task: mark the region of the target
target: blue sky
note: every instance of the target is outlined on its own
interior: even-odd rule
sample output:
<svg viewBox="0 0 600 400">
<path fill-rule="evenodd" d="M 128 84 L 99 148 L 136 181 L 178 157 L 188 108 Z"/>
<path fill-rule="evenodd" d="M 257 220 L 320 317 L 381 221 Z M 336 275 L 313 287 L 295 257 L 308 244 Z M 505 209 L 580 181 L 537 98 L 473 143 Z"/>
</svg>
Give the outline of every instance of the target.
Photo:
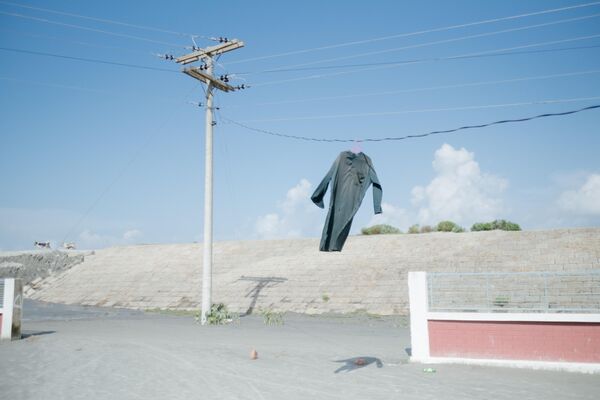
<svg viewBox="0 0 600 400">
<path fill-rule="evenodd" d="M 600 46 L 600 5 L 582 1 L 385 1 L 221 2 L 105 1 L 2 1 L 0 8 L 0 148 L 0 250 L 30 248 L 34 240 L 73 241 L 85 249 L 111 245 L 202 241 L 203 216 L 204 110 L 189 103 L 203 100 L 202 88 L 173 62 L 158 59 L 153 53 L 184 54 L 192 43 L 189 36 L 130 26 L 135 25 L 203 36 L 222 36 L 243 39 L 247 46 L 220 58 L 217 73 L 230 73 L 234 83 L 253 86 L 241 92 L 216 94 L 219 113 L 215 130 L 215 239 L 228 240 L 319 236 L 325 213 L 307 200 L 340 151 L 348 150 L 352 144 L 305 142 L 258 134 L 227 122 L 226 117 L 256 128 L 292 135 L 354 139 L 396 136 L 569 110 L 600 103 Z M 524 229 L 596 226 L 600 223 L 600 136 L 598 132 L 599 110 L 572 115 L 398 142 L 362 143 L 362 150 L 372 158 L 384 190 L 384 215 L 374 218 L 370 189 L 354 222 L 353 233 L 372 223 L 386 222 L 405 230 L 414 223 L 431 224 L 449 218 L 466 227 L 477 221 L 505 218 L 520 223 Z M 159 68 L 165 72 L 22 53 L 29 51 Z M 521 52 L 516 54 L 454 59 L 448 57 L 489 52 Z M 521 17 L 451 29 L 438 29 L 511 16 Z M 580 5 L 586 6 L 527 16 L 520 15 Z M 417 59 L 423 62 L 391 65 L 380 64 Z M 198 36 L 199 46 L 215 43 Z M 363 42 L 322 49 L 317 48 L 353 42 Z M 278 67 L 295 71 L 267 72 Z M 97 18 L 129 24 L 106 23 Z"/>
</svg>

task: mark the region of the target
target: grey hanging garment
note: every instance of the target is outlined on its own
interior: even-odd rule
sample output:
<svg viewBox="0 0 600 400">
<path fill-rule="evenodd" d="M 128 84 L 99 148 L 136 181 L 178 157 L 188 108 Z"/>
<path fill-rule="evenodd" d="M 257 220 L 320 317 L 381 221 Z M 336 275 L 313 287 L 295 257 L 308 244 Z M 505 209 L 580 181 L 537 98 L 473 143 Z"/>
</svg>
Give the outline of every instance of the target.
<svg viewBox="0 0 600 400">
<path fill-rule="evenodd" d="M 341 251 L 349 233 L 353 218 L 358 210 L 366 192 L 371 183 L 373 184 L 373 201 L 375 214 L 381 213 L 382 189 L 370 158 L 361 152 L 357 154 L 350 151 L 345 151 L 340 153 L 327 174 L 316 189 L 311 198 L 318 207 L 324 208 L 323 199 L 330 181 L 332 181 L 331 197 L 328 214 L 325 223 L 320 244 L 320 251 Z"/>
</svg>

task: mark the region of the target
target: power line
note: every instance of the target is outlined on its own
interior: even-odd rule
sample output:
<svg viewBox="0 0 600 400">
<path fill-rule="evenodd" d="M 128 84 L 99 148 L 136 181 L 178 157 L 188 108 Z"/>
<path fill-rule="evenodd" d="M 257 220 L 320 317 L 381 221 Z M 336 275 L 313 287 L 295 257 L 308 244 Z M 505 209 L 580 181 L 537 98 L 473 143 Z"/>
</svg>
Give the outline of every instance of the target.
<svg viewBox="0 0 600 400">
<path fill-rule="evenodd" d="M 184 47 L 179 44 L 175 44 L 171 43 L 142 37 L 138 36 L 120 33 L 99 29 L 86 27 L 84 26 L 66 23 L 50 20 L 43 18 L 36 17 L 15 13 L 0 11 L 0 14 L 25 19 L 61 26 L 77 29 L 89 31 L 109 35 L 131 39 L 159 44 L 177 48 Z"/>
<path fill-rule="evenodd" d="M 593 2 L 558 8 L 550 9 L 498 18 L 490 19 L 455 25 L 412 32 L 379 37 L 375 38 L 323 46 L 269 55 L 256 57 L 230 62 L 229 65 L 253 61 L 268 59 L 285 56 L 301 54 L 315 51 L 326 50 L 342 47 L 369 43 L 397 38 L 415 36 L 424 34 L 451 30 L 480 25 L 510 20 L 539 15 L 547 14 L 599 5 L 600 1 Z"/>
<path fill-rule="evenodd" d="M 103 23 L 116 25 L 151 31 L 176 35 L 201 38 L 208 38 L 208 37 L 201 35 L 185 33 L 148 26 L 129 23 L 102 18 L 93 17 L 84 15 L 66 12 L 22 4 L 5 1 L 0 1 L 0 4 L 8 5 L 16 7 L 40 11 L 60 15 L 89 20 Z"/>
<path fill-rule="evenodd" d="M 168 102 L 182 103 L 180 99 L 166 97 L 160 96 L 138 95 L 121 91 L 111 91 L 71 85 L 67 85 L 49 82 L 42 82 L 2 76 L 0 76 L 0 80 L 10 82 L 21 83 L 63 89 L 74 90 L 99 94 L 111 96 L 115 97 L 129 96 L 134 98 L 147 100 L 150 99 L 158 100 Z"/>
<path fill-rule="evenodd" d="M 245 72 L 230 74 L 231 76 L 240 75 L 245 75 L 274 72 L 286 72 L 319 69 L 354 68 L 368 66 L 384 66 L 384 68 L 393 67 L 401 65 L 451 60 L 504 56 L 527 54 L 532 54 L 565 51 L 588 49 L 600 47 L 600 45 L 596 45 L 537 50 L 505 52 L 506 50 L 539 46 L 590 39 L 600 37 L 600 35 L 593 35 L 556 41 L 537 43 L 505 49 L 501 49 L 469 54 L 445 57 L 435 57 L 416 59 L 385 62 L 369 63 L 303 68 L 284 70 L 269 70 L 253 72 Z M 94 59 L 21 49 L 0 47 L 0 50 L 34 55 L 43 56 L 87 62 L 135 68 L 165 72 L 179 72 L 174 70 L 133 64 L 115 62 L 104 60 Z M 351 71 L 320 75 L 314 75 L 283 80 L 264 82 L 252 85 L 252 87 L 257 87 L 305 80 L 322 78 L 350 73 L 359 72 L 383 68 L 365 68 Z M 279 104 L 279 101 L 274 103 L 262 103 L 265 104 Z"/>
<path fill-rule="evenodd" d="M 0 28 L 1 31 L 9 32 L 15 34 L 46 40 L 48 39 L 66 43 L 70 43 L 83 46 L 101 48 L 105 49 L 126 51 L 130 53 L 132 52 L 141 53 L 148 55 L 153 54 L 149 52 L 141 50 L 117 46 L 105 45 L 76 40 L 67 39 L 63 37 L 51 36 L 43 34 L 37 34 L 10 29 Z"/>
<path fill-rule="evenodd" d="M 392 48 L 344 56 L 319 60 L 297 64 L 287 65 L 280 68 L 282 69 L 286 69 L 313 65 L 362 57 L 368 57 L 381 54 L 385 54 L 398 51 L 419 48 L 436 45 L 490 36 L 519 31 L 555 25 L 599 17 L 600 13 L 578 17 L 559 20 L 550 22 L 519 27 L 463 36 L 454 38 L 432 41 L 423 43 Z"/>
<path fill-rule="evenodd" d="M 454 56 L 425 58 L 383 63 L 372 63 L 375 65 L 382 65 L 368 68 L 360 68 L 350 71 L 346 71 L 327 74 L 316 75 L 273 81 L 261 82 L 251 85 L 254 88 L 262 86 L 270 85 L 293 82 L 312 79 L 317 79 L 342 75 L 353 73 L 391 68 L 405 65 L 452 60 L 478 58 L 511 54 L 509 51 L 535 47 L 544 46 L 555 44 L 594 39 L 600 37 L 600 33 L 595 35 L 582 36 L 573 38 L 536 43 L 480 52 L 462 54 Z"/>
<path fill-rule="evenodd" d="M 129 168 L 130 168 L 143 152 L 151 143 L 159 132 L 170 123 L 172 116 L 165 119 L 159 124 L 157 128 L 147 135 L 145 141 L 139 146 L 138 146 L 133 154 L 129 159 L 122 167 L 117 174 L 100 193 L 76 222 L 67 232 L 64 236 L 62 242 L 64 243 L 96 207 L 115 185 L 125 174 Z M 195 88 L 194 86 L 185 96 L 187 98 Z"/>
<path fill-rule="evenodd" d="M 441 60 L 441 57 L 434 57 L 436 58 L 415 59 L 395 61 L 372 62 L 368 63 L 352 64 L 342 64 L 327 66 L 319 66 L 285 69 L 278 69 L 247 72 L 239 72 L 231 75 L 252 75 L 274 73 L 297 72 L 301 71 L 324 70 L 354 68 L 370 66 L 389 65 L 412 63 L 416 61 L 429 60 L 434 61 Z M 475 56 L 466 56 L 460 58 L 475 58 L 490 57 L 512 55 L 530 54 L 554 52 L 587 49 L 600 47 L 600 45 L 591 45 L 589 46 L 579 46 L 559 48 L 541 50 L 519 51 L 509 52 L 494 54 L 487 54 Z"/>
<path fill-rule="evenodd" d="M 537 76 L 532 76 L 508 79 L 474 82 L 444 85 L 405 89 L 379 92 L 353 94 L 337 96 L 329 96 L 290 100 L 256 103 L 240 106 L 227 106 L 226 108 L 244 107 L 253 106 L 265 106 L 285 104 L 292 104 L 308 102 L 334 100 L 369 97 L 374 96 L 380 96 L 427 91 L 446 89 L 451 89 L 489 85 L 530 81 L 535 80 L 540 80 L 594 74 L 599 74 L 600 70 L 590 70 L 588 71 L 579 71 Z M 600 47 L 599 45 L 594 47 Z"/>
<path fill-rule="evenodd" d="M 361 117 L 386 116 L 419 113 L 435 112 L 458 111 L 497 108 L 524 106 L 534 105 L 553 104 L 596 100 L 600 99 L 600 96 L 593 97 L 570 98 L 564 99 L 552 99 L 524 102 L 503 103 L 499 104 L 477 105 L 454 107 L 435 108 L 408 110 L 381 112 L 342 114 L 336 114 L 300 117 L 282 118 L 262 119 L 246 120 L 242 122 L 284 122 L 295 121 L 316 120 Z"/>
<path fill-rule="evenodd" d="M 406 136 L 376 138 L 354 139 L 327 139 L 311 137 L 291 135 L 284 134 L 256 128 L 243 124 L 221 115 L 222 119 L 248 130 L 263 134 L 285 138 L 305 141 L 320 142 L 339 142 L 343 143 L 354 142 L 372 142 L 397 141 L 424 137 L 441 134 L 447 134 L 469 129 L 476 129 L 483 128 L 495 125 L 524 122 L 548 117 L 563 116 L 574 114 L 581 112 L 600 108 L 600 104 L 585 107 L 579 109 L 555 113 L 548 113 L 522 118 L 501 120 L 482 124 L 461 126 L 457 128 L 426 132 L 428 133 L 405 135 Z"/>
<path fill-rule="evenodd" d="M 118 66 L 130 68 L 149 70 L 174 73 L 179 73 L 179 71 L 169 69 L 154 67 L 140 65 L 116 62 L 104 60 L 79 57 L 64 55 L 21 49 L 16 48 L 12 48 L 0 47 L 0 50 L 5 51 L 34 55 L 50 57 L 71 60 L 84 62 L 101 64 Z"/>
<path fill-rule="evenodd" d="M 513 82 L 571 76 L 599 73 L 600 69 L 599 70 L 585 71 L 519 78 L 504 80 L 477 82 L 461 84 L 409 89 L 358 95 L 336 96 L 290 101 L 260 103 L 255 105 L 270 105 L 319 100 L 337 99 L 403 93 L 421 91 L 464 87 Z M 36 55 L 46 56 L 79 61 L 134 68 L 164 72 L 178 73 L 178 71 L 132 64 L 120 63 L 103 60 L 92 59 L 32 51 L 20 49 L 6 48 L 0 47 L 1 50 Z M 491 106 L 469 106 L 465 108 L 414 110 L 386 113 L 382 113 L 379 115 L 385 115 L 431 111 L 446 111 L 464 109 L 497 107 L 501 105 L 493 105 Z M 102 93 L 107 93 L 109 92 L 85 88 L 47 83 L 28 81 L 29 83 Z M 251 122 L 283 121 L 330 118 L 339 116 L 319 116 L 315 117 L 286 118 L 267 120 L 255 120 Z M 375 115 L 370 113 L 368 114 L 360 114 L 340 115 L 339 117 Z M 538 101 L 531 103 L 516 103 L 503 106 L 516 105 L 540 104 Z M 10 78 L 0 77 L 0 79 L 18 81 L 18 80 Z M 581 99 L 566 99 L 569 101 L 577 101 Z M 584 98 L 588 100 L 591 98 Z"/>
<path fill-rule="evenodd" d="M 218 143 L 224 158 L 224 162 L 223 162 L 226 178 L 224 184 L 227 188 L 230 199 L 238 199 L 240 197 L 235 189 L 234 180 L 235 174 L 231 170 L 231 165 L 236 165 L 232 162 L 230 162 L 230 156 L 227 143 L 227 135 L 219 134 L 220 133 L 217 129 L 217 138 L 219 138 Z M 237 221 L 243 220 L 236 201 L 233 201 L 229 208 L 233 213 L 233 215 Z M 219 111 L 218 105 L 215 110 L 215 117 L 219 124 L 222 122 Z M 216 102 L 218 104 L 218 98 Z"/>
</svg>

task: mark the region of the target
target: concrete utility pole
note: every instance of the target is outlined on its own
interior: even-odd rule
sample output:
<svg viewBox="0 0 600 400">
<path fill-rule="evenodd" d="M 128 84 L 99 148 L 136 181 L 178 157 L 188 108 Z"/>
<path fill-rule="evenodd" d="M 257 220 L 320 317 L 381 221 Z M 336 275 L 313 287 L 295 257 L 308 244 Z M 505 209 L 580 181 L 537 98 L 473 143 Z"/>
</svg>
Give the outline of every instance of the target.
<svg viewBox="0 0 600 400">
<path fill-rule="evenodd" d="M 213 216 L 213 128 L 214 124 L 213 115 L 213 89 L 216 88 L 225 92 L 233 91 L 245 87 L 234 87 L 227 84 L 227 75 L 218 79 L 213 76 L 213 58 L 217 55 L 243 47 L 244 43 L 236 39 L 218 38 L 220 44 L 202 49 L 195 47 L 192 53 L 177 58 L 176 62 L 183 65 L 198 61 L 205 63 L 200 67 L 190 67 L 182 69 L 184 73 L 206 84 L 205 151 L 205 174 L 204 219 L 203 269 L 201 315 L 201 321 L 202 325 L 206 324 L 207 316 L 211 311 L 212 285 L 212 280 Z"/>
</svg>

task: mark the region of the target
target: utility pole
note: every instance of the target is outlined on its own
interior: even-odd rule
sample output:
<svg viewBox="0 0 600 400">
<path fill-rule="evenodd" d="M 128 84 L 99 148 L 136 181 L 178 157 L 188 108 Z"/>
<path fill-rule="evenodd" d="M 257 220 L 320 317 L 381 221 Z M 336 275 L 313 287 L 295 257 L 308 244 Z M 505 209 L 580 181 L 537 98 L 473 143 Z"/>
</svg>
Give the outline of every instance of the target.
<svg viewBox="0 0 600 400">
<path fill-rule="evenodd" d="M 226 75 L 219 78 L 213 77 L 214 61 L 215 56 L 243 47 L 244 43 L 236 39 L 218 38 L 219 44 L 205 48 L 192 47 L 193 52 L 175 59 L 177 63 L 185 65 L 197 61 L 203 61 L 203 65 L 199 67 L 188 67 L 183 69 L 184 73 L 206 84 L 205 146 L 205 180 L 204 203 L 204 233 L 203 256 L 202 296 L 201 309 L 201 325 L 206 324 L 207 314 L 211 312 L 212 297 L 213 226 L 213 127 L 215 123 L 213 119 L 213 89 L 218 89 L 225 92 L 229 92 L 245 88 L 244 86 L 234 87 L 228 84 L 228 79 Z"/>
</svg>

